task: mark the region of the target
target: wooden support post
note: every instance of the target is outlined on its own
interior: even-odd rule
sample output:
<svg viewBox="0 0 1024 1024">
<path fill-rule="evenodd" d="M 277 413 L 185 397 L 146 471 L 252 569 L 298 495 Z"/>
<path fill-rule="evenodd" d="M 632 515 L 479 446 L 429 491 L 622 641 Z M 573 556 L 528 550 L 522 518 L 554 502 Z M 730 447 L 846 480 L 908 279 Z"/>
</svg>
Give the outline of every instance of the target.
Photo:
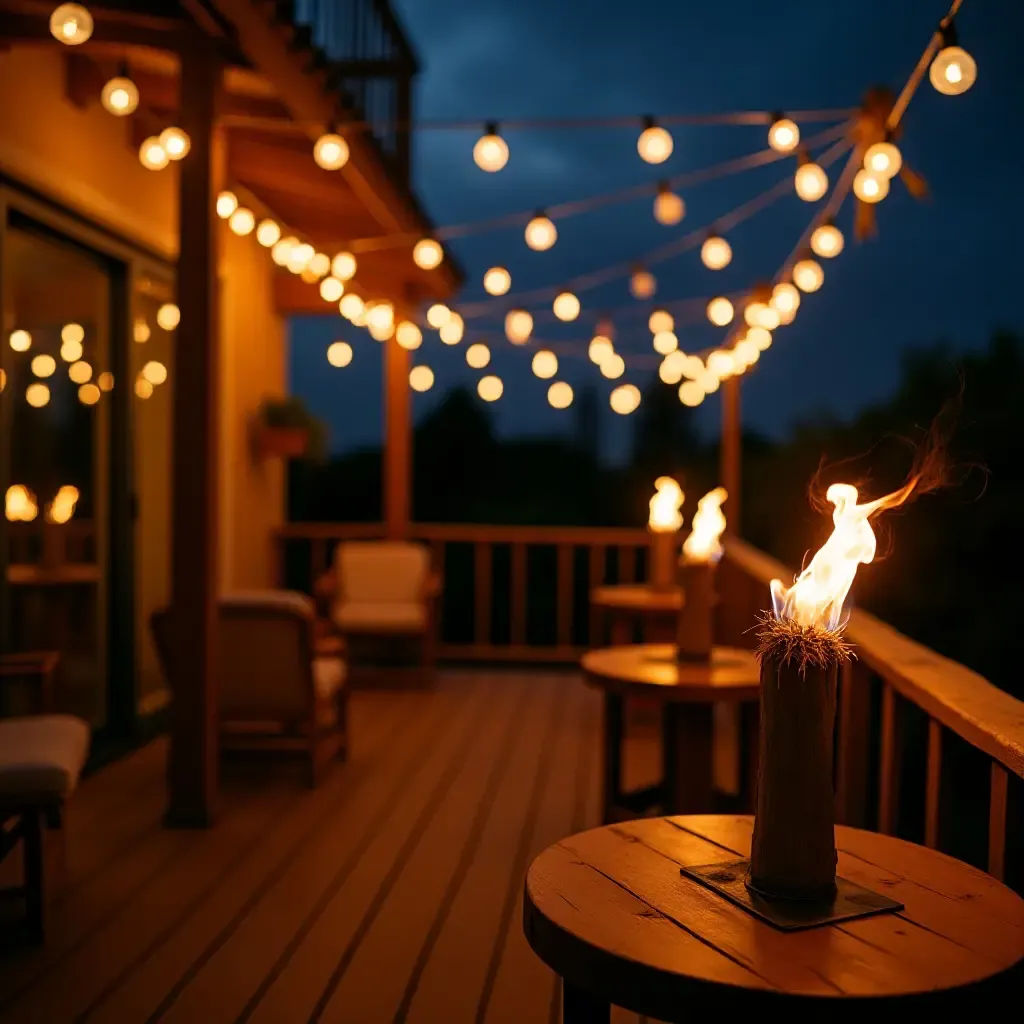
<svg viewBox="0 0 1024 1024">
<path fill-rule="evenodd" d="M 411 511 L 410 493 L 412 468 L 411 455 L 411 390 L 409 384 L 409 352 L 390 339 L 384 343 L 385 419 L 384 460 L 384 514 L 387 538 L 391 540 L 405 539 L 408 535 Z"/>
<path fill-rule="evenodd" d="M 729 377 L 722 382 L 722 418 L 720 448 L 720 479 L 728 494 L 727 532 L 740 536 L 741 486 L 741 432 L 740 377 Z"/>
<path fill-rule="evenodd" d="M 191 137 L 191 153 L 180 165 L 180 247 L 177 288 L 180 315 L 175 356 L 179 385 L 174 389 L 173 438 L 172 600 L 176 641 L 172 663 L 171 743 L 168 765 L 169 799 L 165 822 L 176 827 L 207 827 L 214 820 L 217 786 L 216 632 L 219 422 L 218 226 L 215 203 L 224 175 L 223 139 L 214 126 L 221 85 L 221 64 L 211 42 L 199 37 L 181 52 L 181 124 Z"/>
</svg>

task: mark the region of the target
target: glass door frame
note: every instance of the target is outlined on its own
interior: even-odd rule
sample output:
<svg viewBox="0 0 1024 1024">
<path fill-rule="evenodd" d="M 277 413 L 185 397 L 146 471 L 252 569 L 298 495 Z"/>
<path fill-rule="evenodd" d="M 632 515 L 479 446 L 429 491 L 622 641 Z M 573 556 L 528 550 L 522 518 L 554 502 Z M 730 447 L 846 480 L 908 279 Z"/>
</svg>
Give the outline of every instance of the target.
<svg viewBox="0 0 1024 1024">
<path fill-rule="evenodd" d="M 130 369 L 134 317 L 133 297 L 142 278 L 158 281 L 174 291 L 175 265 L 88 220 L 82 216 L 0 175 L 0 318 L 5 314 L 8 234 L 13 216 L 49 236 L 87 251 L 104 263 L 110 275 L 110 356 L 116 385 L 110 393 L 108 528 L 109 538 L 104 569 L 107 580 L 107 712 L 104 724 L 94 735 L 94 745 L 107 749 L 134 744 L 140 738 L 135 623 L 135 525 L 137 506 L 134 478 L 135 424 Z M 5 518 L 0 515 L 0 651 L 10 649 L 10 611 L 7 563 L 9 544 Z M 0 438 L 10 438 L 12 393 L 0 394 Z M 0 443 L 0 495 L 6 494 L 9 472 L 6 443 Z"/>
</svg>

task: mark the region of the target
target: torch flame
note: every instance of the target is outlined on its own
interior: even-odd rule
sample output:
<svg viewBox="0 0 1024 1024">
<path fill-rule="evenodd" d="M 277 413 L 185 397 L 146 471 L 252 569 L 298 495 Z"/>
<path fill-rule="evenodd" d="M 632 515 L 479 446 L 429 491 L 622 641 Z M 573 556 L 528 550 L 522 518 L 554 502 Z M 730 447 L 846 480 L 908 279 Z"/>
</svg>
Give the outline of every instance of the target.
<svg viewBox="0 0 1024 1024">
<path fill-rule="evenodd" d="M 35 495 L 24 485 L 10 485 L 6 493 L 5 514 L 8 521 L 23 521 L 28 522 L 35 519 L 38 511 Z"/>
<path fill-rule="evenodd" d="M 662 476 L 655 481 L 656 493 L 650 500 L 649 528 L 656 532 L 676 532 L 682 527 L 683 519 L 680 508 L 684 500 L 684 494 L 676 480 L 670 477 Z"/>
<path fill-rule="evenodd" d="M 77 488 L 71 485 L 63 485 L 47 508 L 46 518 L 49 523 L 62 524 L 68 522 L 73 516 L 79 496 L 79 492 Z"/>
<path fill-rule="evenodd" d="M 832 484 L 826 492 L 826 499 L 834 504 L 832 534 L 788 589 L 776 578 L 770 584 L 775 619 L 792 621 L 801 626 L 835 630 L 844 623 L 843 606 L 856 574 L 858 564 L 872 563 L 876 550 L 876 538 L 868 517 L 882 510 L 902 505 L 914 490 L 919 480 L 913 478 L 899 490 L 865 504 L 857 504 L 858 492 L 854 486 L 840 483 Z"/>
<path fill-rule="evenodd" d="M 690 562 L 710 562 L 717 563 L 723 553 L 720 538 L 726 527 L 726 519 L 720 507 L 727 498 L 727 490 L 719 485 L 700 499 L 693 520 L 691 532 L 684 542 L 683 547 L 684 558 Z"/>
</svg>

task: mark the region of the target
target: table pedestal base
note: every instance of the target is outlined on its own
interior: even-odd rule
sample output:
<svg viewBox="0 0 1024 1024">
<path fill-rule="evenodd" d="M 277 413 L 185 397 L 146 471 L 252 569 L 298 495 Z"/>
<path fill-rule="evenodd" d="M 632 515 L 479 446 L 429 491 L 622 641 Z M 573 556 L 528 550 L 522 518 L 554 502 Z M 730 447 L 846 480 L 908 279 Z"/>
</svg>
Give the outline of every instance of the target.
<svg viewBox="0 0 1024 1024">
<path fill-rule="evenodd" d="M 707 887 L 738 907 L 781 930 L 792 931 L 813 928 L 844 920 L 903 910 L 902 904 L 841 877 L 836 877 L 836 890 L 834 894 L 821 900 L 796 900 L 770 899 L 748 888 L 746 881 L 751 862 L 744 860 L 681 868 L 680 872 Z"/>
</svg>

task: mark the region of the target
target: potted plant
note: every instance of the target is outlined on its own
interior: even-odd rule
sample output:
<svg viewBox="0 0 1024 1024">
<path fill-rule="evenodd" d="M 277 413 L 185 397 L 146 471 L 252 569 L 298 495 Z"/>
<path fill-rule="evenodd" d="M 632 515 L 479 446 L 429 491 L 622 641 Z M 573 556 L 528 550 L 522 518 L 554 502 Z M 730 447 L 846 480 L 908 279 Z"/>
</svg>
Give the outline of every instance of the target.
<svg viewBox="0 0 1024 1024">
<path fill-rule="evenodd" d="M 324 455 L 326 446 L 326 425 L 310 413 L 302 399 L 296 396 L 289 396 L 284 398 L 267 398 L 261 404 L 258 415 L 257 450 L 262 457 L 321 459 Z"/>
</svg>

